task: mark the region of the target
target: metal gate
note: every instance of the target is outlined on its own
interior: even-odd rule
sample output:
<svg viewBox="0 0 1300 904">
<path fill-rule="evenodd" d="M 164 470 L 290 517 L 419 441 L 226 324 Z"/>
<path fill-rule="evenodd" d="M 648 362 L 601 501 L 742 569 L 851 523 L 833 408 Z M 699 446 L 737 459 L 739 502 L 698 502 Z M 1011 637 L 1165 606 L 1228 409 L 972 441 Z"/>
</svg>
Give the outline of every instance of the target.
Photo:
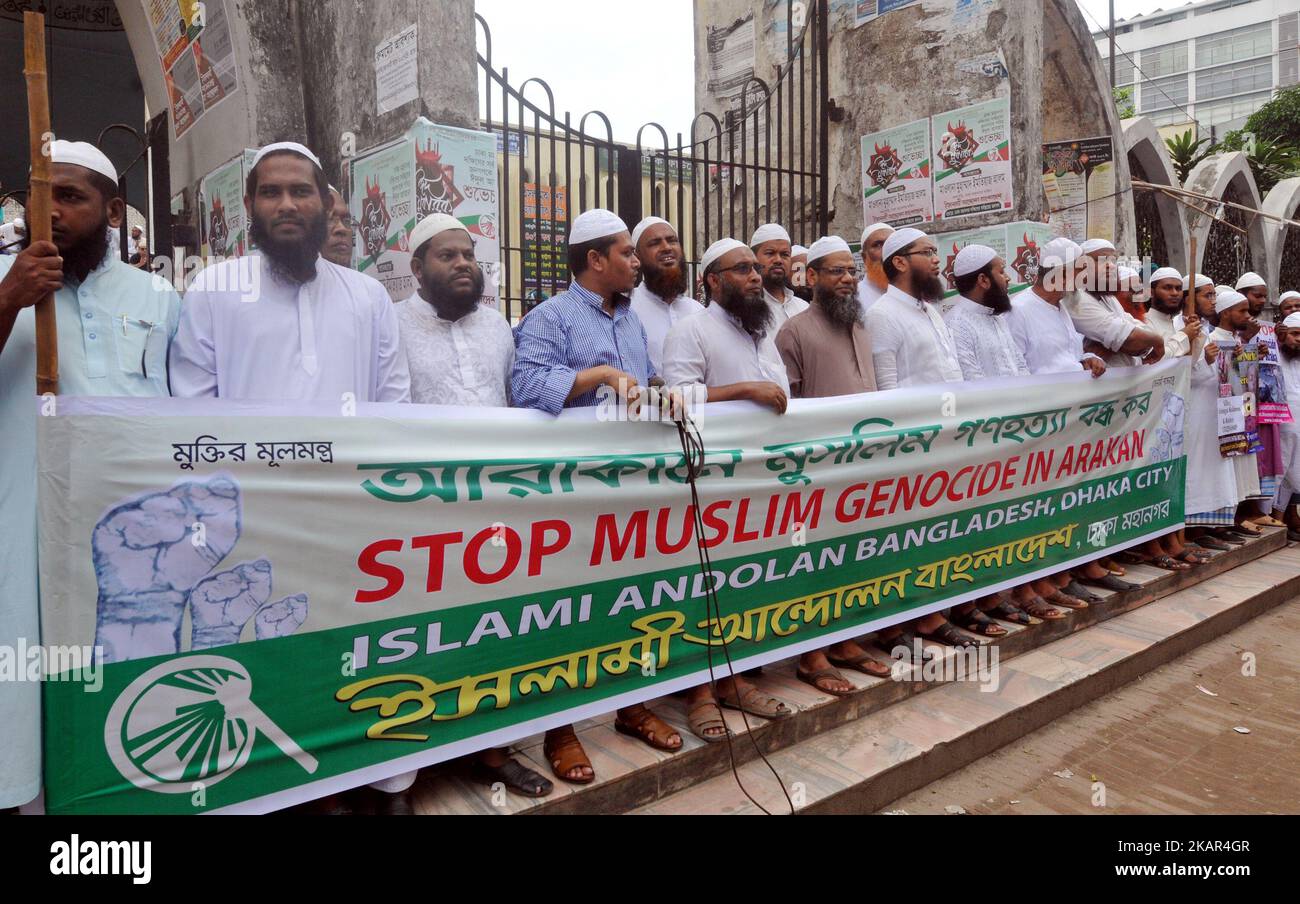
<svg viewBox="0 0 1300 904">
<path fill-rule="evenodd" d="M 828 168 L 827 0 L 806 4 L 787 3 L 785 60 L 775 69 L 771 83 L 756 76 L 748 80 L 724 118 L 705 112 L 695 117 L 688 137 L 678 133 L 674 142 L 659 123 L 644 123 L 628 143 L 616 141 L 610 119 L 598 109 L 579 116 L 557 112 L 554 94 L 544 79 L 530 78 L 515 86 L 506 67 L 495 69 L 490 28 L 481 15 L 475 16 L 482 33 L 478 64 L 484 108 L 483 129 L 497 135 L 499 156 L 501 269 L 500 294 L 507 317 L 519 316 L 568 286 L 566 239 L 573 216 L 598 206 L 614 210 L 630 227 L 648 214 L 667 218 L 680 234 L 686 259 L 694 268 L 707 245 L 726 235 L 746 240 L 756 225 L 771 220 L 785 224 L 796 243 L 809 244 L 828 228 L 829 195 L 825 174 Z"/>
</svg>

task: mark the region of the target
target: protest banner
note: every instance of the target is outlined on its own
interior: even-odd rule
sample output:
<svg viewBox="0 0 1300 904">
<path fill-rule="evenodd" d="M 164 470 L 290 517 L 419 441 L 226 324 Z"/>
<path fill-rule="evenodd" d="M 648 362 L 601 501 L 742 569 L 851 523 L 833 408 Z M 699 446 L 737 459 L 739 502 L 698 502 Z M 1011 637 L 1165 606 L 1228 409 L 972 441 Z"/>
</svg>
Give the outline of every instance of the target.
<svg viewBox="0 0 1300 904">
<path fill-rule="evenodd" d="M 45 802 L 51 813 L 263 812 L 435 763 L 699 684 L 723 669 L 723 642 L 737 671 L 780 660 L 1050 574 L 1176 529 L 1184 518 L 1183 406 L 1190 373 L 1186 359 L 1090 378 L 1084 373 L 931 387 L 793 403 L 782 418 L 744 402 L 699 407 L 697 417 L 705 451 L 698 470 L 699 518 L 713 573 L 701 574 L 691 487 L 677 431 L 672 425 L 601 419 L 593 408 L 551 416 L 531 411 L 394 405 L 270 404 L 209 400 L 60 398 L 57 415 L 38 418 L 42 641 L 101 648 L 95 673 L 65 669 L 44 686 Z"/>
</svg>

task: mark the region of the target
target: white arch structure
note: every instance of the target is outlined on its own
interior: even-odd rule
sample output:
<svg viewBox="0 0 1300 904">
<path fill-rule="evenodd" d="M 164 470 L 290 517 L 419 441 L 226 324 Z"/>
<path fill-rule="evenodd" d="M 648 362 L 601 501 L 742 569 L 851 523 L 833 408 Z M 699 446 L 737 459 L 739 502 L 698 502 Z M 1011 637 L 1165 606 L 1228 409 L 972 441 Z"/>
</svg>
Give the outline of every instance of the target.
<svg viewBox="0 0 1300 904">
<path fill-rule="evenodd" d="M 1180 184 L 1169 157 L 1166 146 L 1158 131 L 1149 118 L 1140 116 L 1121 121 L 1124 147 L 1128 155 L 1140 164 L 1149 182 L 1179 188 Z M 1160 266 L 1173 266 L 1181 271 L 1186 269 L 1188 261 L 1189 235 L 1187 221 L 1183 214 L 1183 204 L 1169 196 L 1155 191 L 1155 200 L 1167 246 L 1165 250 L 1170 259 L 1154 262 Z M 1136 201 L 1138 189 L 1134 188 L 1133 196 Z"/>
<path fill-rule="evenodd" d="M 1280 286 L 1281 270 L 1286 239 L 1288 229 L 1300 229 L 1300 227 L 1290 226 L 1274 221 L 1266 221 L 1264 226 L 1268 259 L 1268 270 L 1263 274 L 1276 295 L 1285 290 L 1300 288 L 1292 286 Z M 1298 219 L 1300 212 L 1300 176 L 1279 181 L 1265 198 L 1262 209 L 1266 213 L 1290 219 Z"/>
<path fill-rule="evenodd" d="M 1210 156 L 1197 165 L 1189 175 L 1185 188 L 1189 191 L 1217 199 L 1224 199 L 1230 190 L 1235 191 L 1237 202 L 1257 211 L 1261 209 L 1260 196 L 1245 154 L 1237 151 Z M 1264 217 L 1254 216 L 1247 227 L 1251 256 L 1251 270 L 1261 274 L 1269 272 L 1270 257 L 1267 246 L 1268 237 Z M 1201 272 L 1210 230 L 1215 220 L 1184 207 L 1190 237 L 1197 240 L 1197 271 Z M 1189 199 L 1193 204 L 1210 204 Z"/>
</svg>

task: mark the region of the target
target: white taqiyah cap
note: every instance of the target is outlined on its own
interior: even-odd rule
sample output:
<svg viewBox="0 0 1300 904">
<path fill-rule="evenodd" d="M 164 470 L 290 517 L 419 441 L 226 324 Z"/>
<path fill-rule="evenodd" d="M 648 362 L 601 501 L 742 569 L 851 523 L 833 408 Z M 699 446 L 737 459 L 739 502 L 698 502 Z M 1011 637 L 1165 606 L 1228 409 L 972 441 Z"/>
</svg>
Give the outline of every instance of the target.
<svg viewBox="0 0 1300 904">
<path fill-rule="evenodd" d="M 1283 320 L 1282 325 L 1288 329 L 1300 329 L 1300 313 L 1293 313 Z"/>
<path fill-rule="evenodd" d="M 1204 274 L 1198 274 L 1196 278 L 1196 288 L 1198 289 L 1214 285 L 1213 280 Z M 1182 284 L 1184 292 L 1190 290 L 1189 277 L 1185 275 L 1182 279 Z"/>
<path fill-rule="evenodd" d="M 1176 279 L 1181 283 L 1183 279 L 1182 274 L 1174 268 L 1170 267 L 1163 267 L 1154 271 L 1148 279 L 1148 285 L 1167 279 Z"/>
<path fill-rule="evenodd" d="M 1048 242 L 1043 248 L 1040 257 L 1040 267 L 1042 271 L 1046 271 L 1069 265 L 1078 259 L 1083 253 L 1082 248 L 1070 239 L 1063 237 L 1057 237 Z"/>
<path fill-rule="evenodd" d="M 1242 291 L 1251 288 L 1266 286 L 1265 280 L 1260 276 L 1253 272 L 1247 272 L 1240 277 L 1235 286 L 1236 291 Z"/>
<path fill-rule="evenodd" d="M 770 241 L 784 241 L 790 243 L 791 239 L 786 229 L 777 223 L 768 223 L 758 227 L 750 239 L 749 247 L 753 248 Z"/>
<path fill-rule="evenodd" d="M 609 210 L 597 208 L 582 213 L 572 222 L 569 238 L 570 246 L 582 244 L 628 231 L 626 224 L 615 214 Z"/>
<path fill-rule="evenodd" d="M 809 249 L 800 245 L 793 245 L 792 247 L 791 254 L 792 258 L 803 256 L 807 256 L 809 252 Z"/>
<path fill-rule="evenodd" d="M 1234 290 L 1220 293 L 1216 296 L 1215 307 L 1216 314 L 1221 314 L 1226 311 L 1243 303 L 1247 302 L 1247 298 L 1242 294 Z"/>
<path fill-rule="evenodd" d="M 861 237 L 861 243 L 865 246 L 870 236 L 881 231 L 887 231 L 891 233 L 895 231 L 893 227 L 886 223 L 880 222 L 867 226 L 864 230 Z"/>
<path fill-rule="evenodd" d="M 1279 305 L 1291 299 L 1300 300 L 1300 292 L 1294 291 L 1289 291 L 1282 294 L 1279 298 Z M 21 224 L 22 221 L 16 221 Z"/>
<path fill-rule="evenodd" d="M 1141 286 L 1141 275 L 1136 269 L 1126 266 L 1118 266 L 1118 282 L 1121 287 L 1130 286 Z"/>
<path fill-rule="evenodd" d="M 701 266 L 702 272 L 708 270 L 710 266 L 723 256 L 734 250 L 748 248 L 745 244 L 733 238 L 724 238 L 715 242 L 707 248 L 701 259 Z"/>
<path fill-rule="evenodd" d="M 657 216 L 648 216 L 640 221 L 632 231 L 631 235 L 632 241 L 634 246 L 638 245 L 641 238 L 646 231 L 652 226 L 661 224 L 666 225 L 673 229 L 674 234 L 676 234 L 676 229 L 667 220 Z"/>
<path fill-rule="evenodd" d="M 87 168 L 104 176 L 116 184 L 118 180 L 117 170 L 107 156 L 95 146 L 87 142 L 77 142 L 57 139 L 52 142 L 50 148 L 52 163 L 73 164 Z"/>
<path fill-rule="evenodd" d="M 908 227 L 893 232 L 886 240 L 882 249 L 882 260 L 888 260 L 916 241 L 928 237 L 927 234 L 917 229 Z"/>
<path fill-rule="evenodd" d="M 425 243 L 437 235 L 450 230 L 462 230 L 468 234 L 468 229 L 460 220 L 451 215 L 440 213 L 434 213 L 420 220 L 411 232 L 409 239 L 409 244 L 412 251 L 418 250 Z"/>
<path fill-rule="evenodd" d="M 956 256 L 953 267 L 954 276 L 961 277 L 974 273 L 985 267 L 997 257 L 996 251 L 990 247 L 978 244 L 969 244 L 962 248 Z"/>
<path fill-rule="evenodd" d="M 816 241 L 808 250 L 808 263 L 811 264 L 815 261 L 834 253 L 840 252 L 851 254 L 851 250 L 845 240 L 837 236 L 824 236 Z"/>
<path fill-rule="evenodd" d="M 1094 238 L 1084 241 L 1081 245 L 1082 253 L 1090 255 L 1101 251 L 1116 252 L 1115 246 L 1107 240 Z"/>
<path fill-rule="evenodd" d="M 299 155 L 309 160 L 319 169 L 323 169 L 319 159 L 312 151 L 302 144 L 295 142 L 279 142 L 264 146 L 255 155 L 252 166 L 256 167 L 264 157 L 277 152 L 291 152 Z"/>
</svg>

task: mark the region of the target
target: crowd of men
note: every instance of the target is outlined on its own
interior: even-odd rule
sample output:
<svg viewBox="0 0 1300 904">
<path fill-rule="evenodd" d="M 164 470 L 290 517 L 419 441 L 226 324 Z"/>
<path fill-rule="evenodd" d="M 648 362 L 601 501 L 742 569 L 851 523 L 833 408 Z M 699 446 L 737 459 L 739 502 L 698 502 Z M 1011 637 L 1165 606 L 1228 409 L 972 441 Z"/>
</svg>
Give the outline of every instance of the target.
<svg viewBox="0 0 1300 904">
<path fill-rule="evenodd" d="M 485 283 L 470 231 L 455 217 L 437 213 L 419 221 L 409 236 L 417 294 L 394 305 L 380 283 L 350 268 L 353 223 L 312 151 L 294 142 L 269 145 L 257 154 L 246 183 L 254 258 L 263 269 L 256 305 L 245 303 L 247 258 L 215 263 L 194 276 L 183 303 L 167 281 L 124 263 L 109 249 L 108 230 L 124 221 L 113 165 L 90 144 L 54 142 L 54 242 L 32 242 L 19 255 L 0 257 L 0 417 L 6 425 L 6 454 L 0 462 L 0 496 L 6 513 L 0 538 L 0 643 L 38 636 L 35 413 L 30 396 L 36 356 L 33 305 L 48 292 L 56 299 L 62 392 L 78 395 L 283 400 L 337 400 L 532 408 L 552 413 L 609 399 L 640 406 L 655 381 L 710 401 L 746 400 L 783 415 L 790 400 L 1041 374 L 1089 373 L 1188 355 L 1194 363 L 1186 414 L 1187 526 L 1127 552 L 799 657 L 797 677 L 830 696 L 855 692 L 843 670 L 886 677 L 891 650 L 923 639 L 963 647 L 997 640 L 1009 627 L 1063 619 L 1099 600 L 1090 588 L 1129 591 L 1124 565 L 1139 562 L 1181 572 L 1277 523 L 1299 532 L 1300 449 L 1292 426 L 1260 427 L 1262 451 L 1226 459 L 1219 453 L 1217 356 L 1250 348 L 1279 361 L 1290 402 L 1300 397 L 1300 292 L 1284 293 L 1277 326 L 1259 321 L 1271 290 L 1252 272 L 1229 288 L 1160 268 L 1145 279 L 1120 264 L 1113 244 L 1055 239 L 1043 248 L 1034 285 L 1011 298 L 1007 262 L 988 246 L 967 245 L 952 269 L 959 295 L 945 312 L 937 242 L 920 230 L 872 224 L 862 233 L 862 271 L 845 240 L 829 235 L 802 249 L 779 224 L 764 224 L 745 241 L 724 237 L 701 255 L 703 302 L 693 298 L 681 239 L 670 222 L 650 216 L 631 230 L 609 210 L 588 210 L 573 221 L 566 249 L 572 284 L 511 327 L 501 313 L 480 303 Z M 38 688 L 11 683 L 0 687 L 0 809 L 26 803 L 39 793 Z M 740 674 L 686 691 L 687 729 L 710 744 L 728 736 L 722 707 L 776 719 L 794 710 Z M 490 748 L 471 758 L 475 778 L 534 798 L 552 793 L 554 783 L 501 750 Z M 543 748 L 555 779 L 590 784 L 596 772 L 572 726 L 548 731 Z M 647 705 L 618 709 L 615 728 L 661 751 L 680 750 L 683 736 Z M 408 812 L 413 773 L 375 784 L 368 805 L 384 812 Z M 362 804 L 357 792 L 327 800 L 325 810 L 343 813 Z"/>
</svg>

